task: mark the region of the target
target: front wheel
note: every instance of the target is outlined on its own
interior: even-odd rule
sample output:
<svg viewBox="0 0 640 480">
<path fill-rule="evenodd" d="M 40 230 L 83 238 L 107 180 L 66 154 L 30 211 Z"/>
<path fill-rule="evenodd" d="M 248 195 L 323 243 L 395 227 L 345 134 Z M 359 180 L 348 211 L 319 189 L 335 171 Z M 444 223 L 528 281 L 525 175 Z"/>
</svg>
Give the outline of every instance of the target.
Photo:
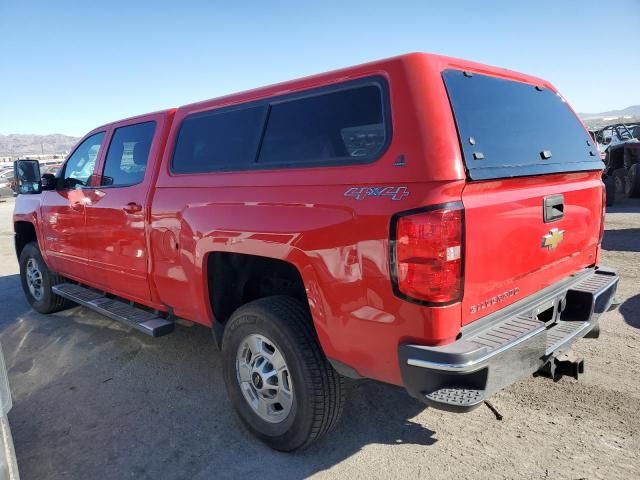
<svg viewBox="0 0 640 480">
<path fill-rule="evenodd" d="M 292 451 L 306 447 L 335 426 L 342 411 L 344 400 L 344 389 L 343 378 L 331 367 L 323 353 L 317 340 L 310 315 L 302 303 L 290 297 L 274 296 L 253 301 L 237 309 L 226 325 L 222 346 L 223 373 L 227 393 L 240 419 L 252 433 L 272 448 L 282 451 Z"/>
<path fill-rule="evenodd" d="M 65 282 L 63 278 L 49 270 L 43 258 L 36 242 L 31 242 L 26 245 L 21 252 L 19 261 L 21 281 L 24 293 L 28 301 L 32 308 L 40 313 L 46 314 L 58 311 L 73 305 L 70 301 L 53 293 L 51 287 L 57 284 Z"/>
</svg>

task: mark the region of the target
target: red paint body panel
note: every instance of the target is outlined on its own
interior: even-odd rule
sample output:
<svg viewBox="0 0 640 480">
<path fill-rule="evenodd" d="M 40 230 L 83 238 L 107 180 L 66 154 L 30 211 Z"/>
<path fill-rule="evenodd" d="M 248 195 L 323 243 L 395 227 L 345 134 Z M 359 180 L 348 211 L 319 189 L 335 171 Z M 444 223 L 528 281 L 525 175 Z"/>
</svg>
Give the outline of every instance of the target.
<svg viewBox="0 0 640 480">
<path fill-rule="evenodd" d="M 173 115 L 173 111 L 164 111 L 118 122 L 110 125 L 107 134 L 106 144 L 108 145 L 116 129 L 128 125 L 152 121 L 156 122 L 156 130 L 149 154 L 150 160 L 142 182 L 131 186 L 99 186 L 89 189 L 91 200 L 85 207 L 86 241 L 92 253 L 87 257 L 87 277 L 99 280 L 105 290 L 138 302 L 146 303 L 152 300 L 149 257 L 149 222 L 150 206 L 158 165 L 153 159 L 158 157 L 163 150 L 167 131 Z M 106 151 L 96 166 L 95 174 L 99 177 L 103 173 Z M 124 211 L 128 204 L 135 204 L 141 208 L 137 213 Z"/>
<path fill-rule="evenodd" d="M 596 262 L 602 192 L 601 172 L 595 171 L 470 183 L 464 188 L 463 199 L 465 207 L 467 240 L 465 244 L 467 262 L 465 273 L 465 293 L 463 301 L 463 325 L 471 322 L 538 291 Z M 563 193 L 565 208 L 563 218 L 545 224 L 541 213 L 544 197 Z M 564 238 L 557 248 L 549 250 L 541 247 L 542 239 L 553 227 L 564 231 Z M 519 289 L 517 293 L 502 301 L 486 306 L 484 302 L 515 288 Z M 473 314 L 472 306 L 483 305 Z"/>
<path fill-rule="evenodd" d="M 601 200 L 598 171 L 485 182 L 467 183 L 453 115 L 441 76 L 443 69 L 456 68 L 554 88 L 543 80 L 502 69 L 435 55 L 411 54 L 113 123 L 94 131 L 107 130 L 106 144 L 116 127 L 154 119 L 158 124 L 144 182 L 133 187 L 117 188 L 93 187 L 71 192 L 47 192 L 40 196 L 41 205 L 24 195 L 17 200 L 15 220 L 31 221 L 37 226 L 40 244 L 51 267 L 73 278 L 152 307 L 210 326 L 216 321 L 211 308 L 207 282 L 207 256 L 214 252 L 236 252 L 284 260 L 295 266 L 301 274 L 318 337 L 326 355 L 349 366 L 363 376 L 401 385 L 397 354 L 399 343 L 439 345 L 454 341 L 462 326 L 485 314 L 470 316 L 469 308 L 517 282 L 522 298 L 596 261 Z M 388 82 L 391 108 L 392 137 L 386 152 L 372 164 L 200 174 L 171 175 L 169 166 L 181 121 L 189 114 L 365 77 L 382 76 Z M 427 307 L 398 298 L 392 291 L 389 262 L 390 217 L 399 212 L 426 206 L 463 201 L 465 209 L 465 280 L 463 301 L 442 307 Z M 565 218 L 557 223 L 567 230 L 566 241 L 554 252 L 543 251 L 539 244 L 549 226 L 541 221 L 542 196 L 563 192 L 569 205 Z M 406 188 L 410 195 L 396 202 L 384 196 L 362 200 L 343 195 L 350 188 L 376 185 Z M 71 194 L 86 198 L 83 212 L 73 215 Z M 121 208 L 131 201 L 144 206 L 139 214 L 125 214 Z M 46 232 L 55 228 L 59 245 L 47 244 Z M 402 154 L 407 162 L 401 169 L 392 165 Z M 94 173 L 100 174 L 104 160 L 104 147 Z M 486 308 L 487 313 L 508 303 L 504 303 Z"/>
<path fill-rule="evenodd" d="M 41 205 L 38 213 L 42 219 L 41 228 L 42 236 L 39 240 L 40 245 L 44 252 L 48 263 L 52 269 L 70 278 L 81 280 L 88 279 L 87 260 L 89 253 L 86 232 L 86 205 L 92 202 L 95 193 L 88 189 L 68 189 L 62 190 L 45 191 L 40 195 Z M 78 146 L 87 138 L 97 133 L 106 131 L 106 128 L 98 128 L 90 132 L 78 142 Z M 100 161 L 104 153 L 106 143 L 103 138 L 96 163 Z"/>
</svg>

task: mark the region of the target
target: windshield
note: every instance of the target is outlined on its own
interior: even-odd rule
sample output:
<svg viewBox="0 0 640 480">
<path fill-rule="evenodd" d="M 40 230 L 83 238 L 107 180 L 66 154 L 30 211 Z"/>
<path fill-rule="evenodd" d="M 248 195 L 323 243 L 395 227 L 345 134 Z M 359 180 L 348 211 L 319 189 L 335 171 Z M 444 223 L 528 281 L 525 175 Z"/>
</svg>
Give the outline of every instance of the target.
<svg viewBox="0 0 640 480">
<path fill-rule="evenodd" d="M 446 70 L 443 75 L 458 130 L 468 176 L 472 180 L 492 179 L 573 171 L 602 169 L 603 165 L 597 154 L 594 143 L 561 96 L 548 89 L 522 83 L 479 74 L 470 74 L 456 70 Z"/>
</svg>

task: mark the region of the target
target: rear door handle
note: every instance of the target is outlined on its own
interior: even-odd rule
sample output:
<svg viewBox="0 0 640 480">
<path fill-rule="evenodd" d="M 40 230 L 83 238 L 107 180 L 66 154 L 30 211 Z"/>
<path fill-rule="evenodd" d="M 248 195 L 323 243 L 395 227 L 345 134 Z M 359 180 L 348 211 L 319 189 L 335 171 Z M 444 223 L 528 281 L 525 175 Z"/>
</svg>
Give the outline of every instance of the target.
<svg viewBox="0 0 640 480">
<path fill-rule="evenodd" d="M 134 202 L 130 202 L 122 209 L 127 213 L 132 214 L 140 212 L 142 210 L 142 206 L 141 205 Z"/>
<path fill-rule="evenodd" d="M 556 195 L 552 195 L 544 198 L 543 211 L 544 222 L 546 223 L 560 219 L 564 216 L 564 197 L 561 193 Z"/>
</svg>

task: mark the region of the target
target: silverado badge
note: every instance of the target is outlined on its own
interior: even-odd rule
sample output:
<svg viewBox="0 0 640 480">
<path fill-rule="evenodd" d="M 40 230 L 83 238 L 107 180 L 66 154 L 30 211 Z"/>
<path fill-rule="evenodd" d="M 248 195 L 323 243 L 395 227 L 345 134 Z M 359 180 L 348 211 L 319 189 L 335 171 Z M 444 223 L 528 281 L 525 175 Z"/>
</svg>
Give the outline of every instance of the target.
<svg viewBox="0 0 640 480">
<path fill-rule="evenodd" d="M 557 228 L 552 228 L 547 235 L 542 236 L 542 248 L 547 248 L 548 250 L 552 250 L 556 248 L 559 243 L 563 241 L 564 235 L 564 230 L 560 230 Z"/>
</svg>

